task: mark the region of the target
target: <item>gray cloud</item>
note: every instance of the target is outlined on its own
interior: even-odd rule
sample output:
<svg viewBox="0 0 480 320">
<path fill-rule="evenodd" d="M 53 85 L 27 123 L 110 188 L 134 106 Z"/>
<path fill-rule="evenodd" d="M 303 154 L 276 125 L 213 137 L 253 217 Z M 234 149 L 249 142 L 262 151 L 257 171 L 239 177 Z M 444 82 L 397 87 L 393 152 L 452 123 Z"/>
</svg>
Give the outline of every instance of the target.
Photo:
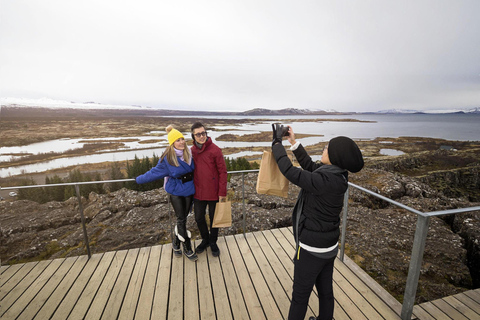
<svg viewBox="0 0 480 320">
<path fill-rule="evenodd" d="M 212 110 L 245 110 L 257 107 L 277 109 L 287 107 L 365 111 L 395 108 L 415 109 L 462 108 L 480 106 L 480 1 L 365 1 L 353 3 L 345 1 L 148 1 L 91 1 L 73 2 L 57 0 L 33 1 L 0 1 L 0 95 L 4 97 L 35 98 L 47 97 L 55 99 L 141 105 L 154 107 L 201 108 Z"/>
</svg>

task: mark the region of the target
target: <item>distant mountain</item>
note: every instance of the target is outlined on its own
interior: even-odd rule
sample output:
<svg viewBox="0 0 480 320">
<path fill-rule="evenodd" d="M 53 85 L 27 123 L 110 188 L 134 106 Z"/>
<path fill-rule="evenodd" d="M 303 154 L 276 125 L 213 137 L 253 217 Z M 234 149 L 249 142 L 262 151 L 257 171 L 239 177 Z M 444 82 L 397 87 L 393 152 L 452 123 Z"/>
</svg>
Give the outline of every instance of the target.
<svg viewBox="0 0 480 320">
<path fill-rule="evenodd" d="M 150 115 L 161 116 L 189 116 L 187 115 L 198 116 L 204 115 L 213 116 L 217 115 L 240 116 L 270 116 L 321 115 L 370 114 L 446 114 L 453 113 L 480 114 L 480 107 L 465 109 L 416 110 L 406 109 L 392 109 L 382 110 L 375 112 L 340 112 L 333 110 L 318 110 L 291 108 L 286 108 L 278 110 L 274 110 L 263 108 L 256 108 L 242 112 L 226 111 L 209 111 L 164 109 L 134 105 L 127 106 L 123 105 L 110 105 L 93 102 L 77 102 L 57 100 L 46 98 L 36 99 L 14 98 L 0 98 L 0 105 L 5 107 L 14 108 L 26 108 L 43 109 L 43 111 L 36 111 L 35 115 L 40 116 L 44 113 L 48 113 L 71 110 L 69 112 L 80 113 L 83 111 L 96 114 L 101 113 L 111 116 L 115 116 L 115 111 L 122 111 L 117 115 L 129 115 L 146 116 Z"/>
<path fill-rule="evenodd" d="M 418 111 L 420 110 L 399 109 L 395 109 L 381 110 L 377 112 L 373 112 L 373 113 L 382 114 L 480 114 L 480 107 L 474 107 L 476 108 L 462 109 L 445 109 L 427 110 Z"/>
<path fill-rule="evenodd" d="M 422 112 L 417 110 L 399 109 L 390 109 L 386 110 L 381 110 L 373 113 L 386 114 L 411 114 L 424 113 Z"/>
<path fill-rule="evenodd" d="M 246 111 L 237 113 L 245 116 L 254 115 L 315 115 L 330 114 L 333 112 L 329 112 L 322 110 L 297 109 L 295 108 L 288 108 L 277 110 L 273 110 L 261 108 L 257 108 Z"/>
<path fill-rule="evenodd" d="M 118 115 L 132 115 L 145 116 L 149 115 L 162 116 L 176 116 L 180 115 L 184 116 L 219 115 L 217 116 L 228 115 L 253 116 L 304 115 L 346 114 L 345 113 L 333 111 L 315 110 L 291 108 L 287 108 L 279 110 L 272 110 L 264 108 L 257 108 L 240 112 L 214 111 L 182 110 L 165 109 L 146 107 L 135 105 L 128 106 L 122 105 L 107 105 L 94 102 L 77 102 L 57 100 L 53 100 L 48 98 L 36 99 L 12 98 L 0 98 L 0 105 L 10 108 L 9 112 L 12 113 L 14 108 L 16 114 L 25 113 L 27 108 L 31 110 L 31 115 L 40 116 L 48 114 L 50 116 L 54 113 L 68 112 L 71 114 L 85 113 L 84 112 L 111 116 L 116 114 L 114 111 L 118 111 Z"/>
</svg>

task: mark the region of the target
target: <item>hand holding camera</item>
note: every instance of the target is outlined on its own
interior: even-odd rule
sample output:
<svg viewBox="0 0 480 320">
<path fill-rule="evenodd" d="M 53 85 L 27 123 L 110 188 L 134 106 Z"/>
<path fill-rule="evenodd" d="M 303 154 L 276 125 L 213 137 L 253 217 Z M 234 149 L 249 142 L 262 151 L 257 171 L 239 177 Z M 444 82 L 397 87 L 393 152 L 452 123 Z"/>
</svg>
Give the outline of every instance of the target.
<svg viewBox="0 0 480 320">
<path fill-rule="evenodd" d="M 289 126 L 285 126 L 281 124 L 277 123 L 273 124 L 272 125 L 273 136 L 272 147 L 274 144 L 281 143 L 282 143 L 282 138 L 286 136 L 286 137 L 290 137 L 290 133 L 289 132 L 290 128 Z"/>
</svg>

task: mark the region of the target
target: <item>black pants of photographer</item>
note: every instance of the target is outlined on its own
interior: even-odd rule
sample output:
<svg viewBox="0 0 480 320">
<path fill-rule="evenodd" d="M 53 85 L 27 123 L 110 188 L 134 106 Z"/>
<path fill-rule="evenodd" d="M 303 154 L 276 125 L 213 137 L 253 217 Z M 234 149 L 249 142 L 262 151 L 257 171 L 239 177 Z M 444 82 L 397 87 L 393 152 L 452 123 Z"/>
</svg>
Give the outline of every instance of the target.
<svg viewBox="0 0 480 320">
<path fill-rule="evenodd" d="M 332 319 L 334 307 L 333 284 L 333 272 L 335 257 L 328 259 L 317 258 L 304 249 L 300 248 L 300 254 L 295 258 L 293 291 L 292 296 L 288 319 L 291 320 L 304 319 L 308 306 L 308 301 L 314 285 L 317 289 L 319 301 L 319 314 L 317 319 L 321 320 Z"/>
<path fill-rule="evenodd" d="M 216 205 L 218 201 L 207 201 L 194 199 L 194 207 L 195 219 L 200 233 L 202 238 L 202 240 L 206 240 L 210 243 L 216 243 L 218 238 L 218 232 L 219 232 L 218 228 L 212 228 L 215 210 Z M 207 205 L 209 210 L 210 228 L 210 233 L 209 231 L 205 217 L 206 213 Z"/>
<path fill-rule="evenodd" d="M 176 223 L 179 235 L 186 239 L 188 238 L 187 233 L 187 226 L 186 228 L 187 217 L 192 205 L 193 199 L 193 195 L 185 197 L 186 196 L 180 196 L 170 195 L 170 199 L 176 215 L 177 219 L 177 223 Z"/>
</svg>

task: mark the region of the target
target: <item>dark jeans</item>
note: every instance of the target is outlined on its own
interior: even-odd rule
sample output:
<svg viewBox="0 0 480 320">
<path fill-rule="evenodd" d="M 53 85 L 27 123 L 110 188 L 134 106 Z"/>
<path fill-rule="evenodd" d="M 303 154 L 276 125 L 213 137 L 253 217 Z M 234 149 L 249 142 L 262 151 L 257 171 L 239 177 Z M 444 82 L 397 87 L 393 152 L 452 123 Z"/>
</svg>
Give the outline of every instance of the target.
<svg viewBox="0 0 480 320">
<path fill-rule="evenodd" d="M 314 285 L 317 289 L 319 301 L 319 314 L 317 319 L 324 320 L 333 318 L 334 305 L 333 286 L 333 272 L 335 257 L 328 259 L 317 258 L 304 249 L 300 248 L 300 255 L 295 257 L 293 293 L 288 318 L 289 320 L 304 319 L 308 306 L 308 301 Z"/>
<path fill-rule="evenodd" d="M 216 204 L 219 201 L 206 201 L 202 200 L 194 199 L 194 207 L 195 219 L 200 233 L 203 241 L 204 240 L 210 243 L 216 243 L 218 238 L 218 228 L 212 228 Z M 210 234 L 209 232 L 206 220 L 205 218 L 207 205 L 208 205 L 210 222 Z"/>
<path fill-rule="evenodd" d="M 187 217 L 192 205 L 193 195 L 185 197 L 181 196 L 170 195 L 170 199 L 176 215 L 177 219 L 177 224 L 178 234 L 187 240 L 187 226 L 186 228 Z"/>
</svg>

